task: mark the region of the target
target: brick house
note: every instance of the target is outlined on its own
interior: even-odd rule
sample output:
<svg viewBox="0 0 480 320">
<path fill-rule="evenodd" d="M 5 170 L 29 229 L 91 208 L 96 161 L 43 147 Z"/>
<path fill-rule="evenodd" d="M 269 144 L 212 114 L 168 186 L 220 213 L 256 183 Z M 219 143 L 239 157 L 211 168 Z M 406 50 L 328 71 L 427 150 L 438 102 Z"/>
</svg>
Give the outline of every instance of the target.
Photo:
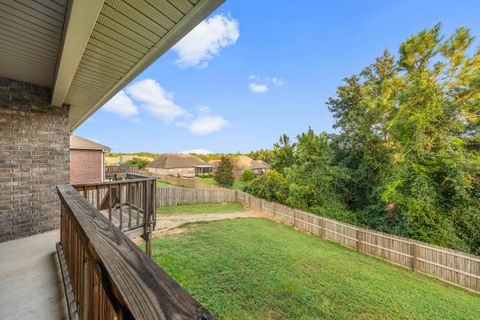
<svg viewBox="0 0 480 320">
<path fill-rule="evenodd" d="M 104 152 L 110 152 L 110 148 L 90 140 L 73 135 L 70 135 L 70 184 L 103 182 L 105 169 L 104 160 Z"/>
<path fill-rule="evenodd" d="M 1 1 L 0 37 L 0 258 L 2 273 L 0 277 L 0 319 L 62 319 L 69 318 L 92 319 L 96 316 L 108 319 L 210 318 L 205 310 L 147 256 L 136 247 L 121 230 L 100 212 L 104 203 L 111 210 L 122 210 L 121 198 L 125 199 L 127 182 L 100 183 L 94 195 L 97 203 L 86 198 L 91 190 L 79 190 L 70 185 L 70 134 L 151 64 L 158 59 L 218 7 L 224 0 L 155 0 L 151 1 L 57 0 Z M 136 210 L 143 215 L 143 236 L 150 234 L 152 227 L 154 180 L 148 177 L 136 180 L 135 190 Z M 79 285 L 90 282 L 92 286 Z M 106 191 L 109 197 L 99 191 Z M 70 273 L 75 281 L 70 281 Z"/>
</svg>

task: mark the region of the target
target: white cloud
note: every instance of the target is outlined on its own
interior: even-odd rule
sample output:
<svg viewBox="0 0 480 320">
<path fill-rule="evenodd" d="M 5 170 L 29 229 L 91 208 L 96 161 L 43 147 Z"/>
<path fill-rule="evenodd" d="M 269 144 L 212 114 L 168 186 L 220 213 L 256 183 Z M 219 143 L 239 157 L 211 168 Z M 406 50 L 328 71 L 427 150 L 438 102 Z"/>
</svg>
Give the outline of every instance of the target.
<svg viewBox="0 0 480 320">
<path fill-rule="evenodd" d="M 210 111 L 209 107 L 205 106 L 199 106 L 199 115 L 193 119 L 191 123 L 189 124 L 188 128 L 191 133 L 199 135 L 203 135 L 211 133 L 218 131 L 222 129 L 228 125 L 228 121 L 221 116 L 215 116 L 209 115 Z"/>
<path fill-rule="evenodd" d="M 172 48 L 177 52 L 178 57 L 175 63 L 183 68 L 193 66 L 198 68 L 202 68 L 208 66 L 208 60 L 210 60 L 216 55 L 218 55 L 221 49 L 234 44 L 239 37 L 239 25 L 238 20 L 219 14 L 203 21 L 181 40 Z"/>
<path fill-rule="evenodd" d="M 134 103 L 131 98 L 127 96 L 123 90 L 122 90 L 113 97 L 104 105 L 103 109 L 109 112 L 115 113 L 123 117 L 127 117 L 136 115 L 139 113 L 137 107 Z"/>
<path fill-rule="evenodd" d="M 272 77 L 271 80 L 272 84 L 277 87 L 279 87 L 283 85 L 283 80 L 275 77 Z"/>
<path fill-rule="evenodd" d="M 198 148 L 200 149 L 196 149 L 186 150 L 179 153 L 183 154 L 209 154 L 212 152 L 206 149 Z"/>
<path fill-rule="evenodd" d="M 252 92 L 259 93 L 264 93 L 268 91 L 270 91 L 269 90 L 268 86 L 264 84 L 259 84 L 254 82 L 249 84 L 249 88 Z"/>
<path fill-rule="evenodd" d="M 142 107 L 143 108 L 153 115 L 161 118 L 169 122 L 171 122 L 181 116 L 186 116 L 187 112 L 181 107 L 175 104 L 173 100 L 173 93 L 168 92 L 161 87 L 159 83 L 152 79 L 146 79 L 134 83 L 126 89 L 127 93 L 132 97 L 140 102 Z"/>
<path fill-rule="evenodd" d="M 222 129 L 228 125 L 228 121 L 221 116 L 210 114 L 210 110 L 208 106 L 197 106 L 198 112 L 196 116 L 190 113 L 175 103 L 173 93 L 169 92 L 162 88 L 158 82 L 152 79 L 147 79 L 132 83 L 125 91 L 121 91 L 107 103 L 104 107 L 108 112 L 114 112 L 126 117 L 138 115 L 140 109 L 144 110 L 151 114 L 160 118 L 170 124 L 188 129 L 192 133 L 198 135 L 203 135 L 218 131 Z M 131 117 L 132 123 L 140 123 L 141 119 L 138 117 Z"/>
<path fill-rule="evenodd" d="M 264 93 L 270 90 L 271 87 L 279 87 L 283 85 L 283 80 L 277 77 L 261 77 L 254 74 L 253 74 L 248 77 L 250 81 L 249 85 L 249 89 L 253 92 L 258 93 Z"/>
</svg>

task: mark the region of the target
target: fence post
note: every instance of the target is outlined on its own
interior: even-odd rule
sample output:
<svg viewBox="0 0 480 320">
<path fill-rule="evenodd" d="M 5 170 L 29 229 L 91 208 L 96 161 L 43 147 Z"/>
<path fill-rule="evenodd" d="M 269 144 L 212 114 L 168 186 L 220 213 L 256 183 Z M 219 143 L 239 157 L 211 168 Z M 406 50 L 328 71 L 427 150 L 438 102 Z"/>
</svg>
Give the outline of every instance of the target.
<svg viewBox="0 0 480 320">
<path fill-rule="evenodd" d="M 358 229 L 356 229 L 356 237 L 357 241 L 356 246 L 357 252 L 360 252 L 361 250 L 361 238 L 362 234 L 360 230 Z"/>
<path fill-rule="evenodd" d="M 418 250 L 417 246 L 414 242 L 412 243 L 411 244 L 411 248 L 412 256 L 411 267 L 412 271 L 414 271 L 415 273 L 417 266 L 416 267 L 417 263 Z"/>
<path fill-rule="evenodd" d="M 326 239 L 326 223 L 325 219 L 321 218 L 320 223 L 321 221 L 321 232 L 322 230 L 321 237 L 322 239 Z"/>
</svg>

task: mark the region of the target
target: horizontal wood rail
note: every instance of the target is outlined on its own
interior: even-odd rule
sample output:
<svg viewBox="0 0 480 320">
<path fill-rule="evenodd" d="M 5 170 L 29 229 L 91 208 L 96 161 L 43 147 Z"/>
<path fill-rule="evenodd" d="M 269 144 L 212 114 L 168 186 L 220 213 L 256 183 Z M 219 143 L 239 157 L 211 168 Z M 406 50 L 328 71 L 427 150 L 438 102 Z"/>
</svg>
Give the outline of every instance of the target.
<svg viewBox="0 0 480 320">
<path fill-rule="evenodd" d="M 146 251 L 149 256 L 151 255 L 151 232 L 154 230 L 156 222 L 155 216 L 156 186 L 156 178 L 138 174 L 133 174 L 129 173 L 116 175 L 118 180 L 98 183 L 75 184 L 74 188 L 78 191 L 98 210 L 107 217 L 110 222 L 111 222 L 121 230 L 133 236 L 141 235 L 146 242 Z"/>
<path fill-rule="evenodd" d="M 192 297 L 151 259 L 140 250 L 120 229 L 116 227 L 71 185 L 59 185 L 57 189 L 61 202 L 61 230 L 59 247 L 65 260 L 62 264 L 67 272 L 61 272 L 68 277 L 66 281 L 73 292 L 74 302 L 69 304 L 71 314 L 81 319 L 213 319 L 212 315 Z"/>
</svg>

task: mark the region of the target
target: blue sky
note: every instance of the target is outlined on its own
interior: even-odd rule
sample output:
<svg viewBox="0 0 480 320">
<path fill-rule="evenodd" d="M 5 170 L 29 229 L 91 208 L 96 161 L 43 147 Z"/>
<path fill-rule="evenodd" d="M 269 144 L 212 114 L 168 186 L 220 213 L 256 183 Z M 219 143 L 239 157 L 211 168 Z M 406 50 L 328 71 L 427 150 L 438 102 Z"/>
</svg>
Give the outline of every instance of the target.
<svg viewBox="0 0 480 320">
<path fill-rule="evenodd" d="M 169 51 L 141 74 L 114 99 L 96 113 L 76 130 L 75 134 L 109 145 L 116 152 L 179 152 L 201 149 L 213 152 L 244 152 L 270 147 L 283 132 L 293 137 L 311 127 L 316 131 L 332 131 L 333 119 L 325 104 L 343 78 L 359 72 L 386 48 L 397 54 L 400 43 L 411 35 L 442 22 L 442 32 L 447 35 L 460 26 L 468 27 L 476 37 L 480 35 L 480 1 L 350 1 L 228 0 L 175 48 Z"/>
</svg>

